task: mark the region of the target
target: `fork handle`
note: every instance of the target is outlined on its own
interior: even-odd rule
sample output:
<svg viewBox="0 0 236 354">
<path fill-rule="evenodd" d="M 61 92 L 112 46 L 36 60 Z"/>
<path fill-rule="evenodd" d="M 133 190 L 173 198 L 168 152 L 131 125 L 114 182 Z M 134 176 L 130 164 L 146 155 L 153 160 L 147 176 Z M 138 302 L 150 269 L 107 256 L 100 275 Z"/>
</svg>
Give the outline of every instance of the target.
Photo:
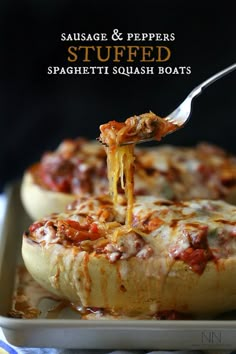
<svg viewBox="0 0 236 354">
<path fill-rule="evenodd" d="M 191 98 L 195 97 L 200 94 L 203 90 L 204 89 L 211 84 L 220 78 L 226 75 L 236 69 L 236 63 L 232 65 L 217 73 L 208 79 L 206 80 L 198 86 L 193 89 L 189 95 Z"/>
</svg>

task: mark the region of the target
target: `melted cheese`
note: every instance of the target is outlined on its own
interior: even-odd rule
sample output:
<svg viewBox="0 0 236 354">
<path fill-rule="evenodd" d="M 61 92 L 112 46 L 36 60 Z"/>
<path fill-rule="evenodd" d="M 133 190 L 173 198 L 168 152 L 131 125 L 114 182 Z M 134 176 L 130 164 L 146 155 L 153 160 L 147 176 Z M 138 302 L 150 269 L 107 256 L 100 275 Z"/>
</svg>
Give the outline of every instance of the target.
<svg viewBox="0 0 236 354">
<path fill-rule="evenodd" d="M 161 140 L 162 137 L 171 132 L 176 130 L 176 126 L 150 112 L 139 116 L 134 116 L 129 118 L 124 122 L 111 121 L 100 126 L 101 133 L 100 140 L 106 146 L 107 158 L 107 169 L 109 184 L 109 188 L 114 204 L 117 204 L 118 190 L 118 183 L 120 182 L 122 190 L 125 190 L 125 194 L 127 199 L 127 205 L 126 226 L 132 226 L 132 215 L 134 199 L 134 148 L 135 144 L 144 140 L 151 139 Z"/>
<path fill-rule="evenodd" d="M 117 146 L 114 145 L 106 148 L 107 154 L 107 168 L 108 172 L 109 188 L 110 194 L 114 203 L 117 204 L 118 192 L 118 185 L 120 181 L 121 188 L 125 191 L 127 202 L 127 208 L 126 223 L 129 227 L 132 223 L 132 214 L 134 199 L 134 185 L 133 181 L 134 159 L 134 146 L 132 143 L 131 145 Z"/>
</svg>

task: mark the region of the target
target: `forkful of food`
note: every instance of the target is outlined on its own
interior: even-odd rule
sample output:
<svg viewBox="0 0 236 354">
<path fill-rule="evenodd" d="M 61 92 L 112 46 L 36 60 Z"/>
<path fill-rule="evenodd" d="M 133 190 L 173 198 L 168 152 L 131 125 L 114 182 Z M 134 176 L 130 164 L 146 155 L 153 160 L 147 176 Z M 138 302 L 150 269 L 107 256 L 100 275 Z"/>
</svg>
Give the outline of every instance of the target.
<svg viewBox="0 0 236 354">
<path fill-rule="evenodd" d="M 191 108 L 193 99 L 200 95 L 205 88 L 219 79 L 236 69 L 236 63 L 215 74 L 193 89 L 181 104 L 171 113 L 167 117 L 162 118 L 151 112 L 133 116 L 127 119 L 123 122 L 111 121 L 100 126 L 100 133 L 99 141 L 106 146 L 118 146 L 141 143 L 153 140 L 161 140 L 161 138 L 179 129 L 185 125 L 191 116 Z"/>
</svg>

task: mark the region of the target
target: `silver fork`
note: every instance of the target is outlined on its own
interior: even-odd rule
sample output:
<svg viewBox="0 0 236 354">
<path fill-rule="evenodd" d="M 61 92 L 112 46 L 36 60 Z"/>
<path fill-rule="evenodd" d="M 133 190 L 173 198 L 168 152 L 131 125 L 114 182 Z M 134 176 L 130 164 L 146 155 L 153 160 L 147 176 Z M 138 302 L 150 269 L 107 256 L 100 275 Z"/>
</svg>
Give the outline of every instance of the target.
<svg viewBox="0 0 236 354">
<path fill-rule="evenodd" d="M 236 69 L 236 63 L 215 74 L 193 89 L 186 98 L 174 111 L 164 118 L 167 121 L 177 125 L 179 128 L 183 126 L 189 119 L 191 114 L 191 110 L 192 100 L 200 94 L 201 94 L 204 89 L 211 84 L 222 77 Z"/>
<path fill-rule="evenodd" d="M 217 80 L 236 69 L 236 62 L 234 64 L 226 68 L 212 76 L 199 85 L 193 89 L 181 104 L 171 113 L 167 116 L 163 118 L 165 120 L 176 125 L 176 129 L 171 130 L 170 133 L 171 133 L 182 127 L 189 119 L 191 115 L 191 107 L 193 99 L 197 97 L 205 88 Z M 149 135 L 148 138 L 141 139 L 135 142 L 135 144 L 140 143 L 151 141 L 156 138 Z M 126 145 L 133 144 L 134 141 L 126 141 L 120 145 Z M 106 146 L 106 144 L 102 142 L 102 144 Z"/>
</svg>

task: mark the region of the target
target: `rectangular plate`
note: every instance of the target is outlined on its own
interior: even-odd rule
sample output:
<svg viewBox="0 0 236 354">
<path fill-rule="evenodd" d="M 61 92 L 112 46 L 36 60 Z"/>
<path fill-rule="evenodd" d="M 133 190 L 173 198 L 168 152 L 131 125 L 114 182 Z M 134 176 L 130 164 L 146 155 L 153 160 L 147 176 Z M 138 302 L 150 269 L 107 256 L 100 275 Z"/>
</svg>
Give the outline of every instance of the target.
<svg viewBox="0 0 236 354">
<path fill-rule="evenodd" d="M 44 318 L 34 319 L 19 319 L 9 318 L 7 315 L 11 307 L 17 265 L 23 264 L 21 256 L 21 246 L 22 234 L 31 222 L 25 213 L 21 204 L 19 192 L 20 186 L 18 182 L 7 189 L 8 200 L 5 220 L 0 238 L 0 325 L 7 340 L 15 346 L 38 347 L 74 348 L 87 349 L 112 349 L 116 348 L 123 349 L 187 349 L 236 349 L 236 315 L 233 314 L 221 320 L 183 320 L 179 321 L 139 320 L 82 320 L 71 318 L 48 319 Z"/>
</svg>

